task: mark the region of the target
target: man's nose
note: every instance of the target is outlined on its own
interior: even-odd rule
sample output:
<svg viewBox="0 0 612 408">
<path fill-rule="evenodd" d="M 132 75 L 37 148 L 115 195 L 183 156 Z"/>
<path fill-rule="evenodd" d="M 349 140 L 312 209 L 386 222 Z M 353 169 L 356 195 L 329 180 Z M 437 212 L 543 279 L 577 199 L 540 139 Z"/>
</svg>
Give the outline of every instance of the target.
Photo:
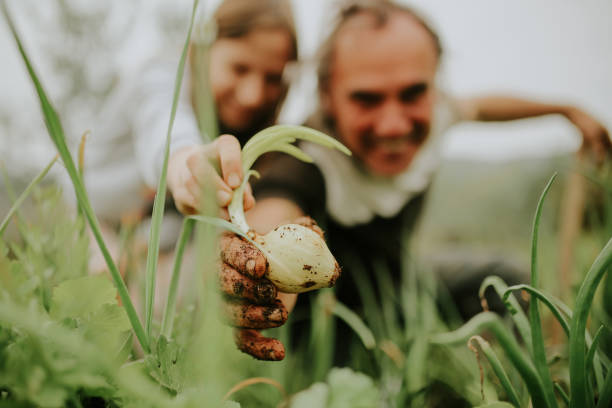
<svg viewBox="0 0 612 408">
<path fill-rule="evenodd" d="M 264 80 L 258 75 L 253 74 L 243 79 L 236 92 L 236 97 L 238 101 L 243 107 L 252 108 L 257 108 L 264 102 Z"/>
<path fill-rule="evenodd" d="M 381 106 L 377 121 L 374 127 L 376 135 L 380 137 L 400 137 L 411 133 L 414 127 L 412 121 L 402 105 L 396 102 L 388 102 L 382 106 Z"/>
</svg>

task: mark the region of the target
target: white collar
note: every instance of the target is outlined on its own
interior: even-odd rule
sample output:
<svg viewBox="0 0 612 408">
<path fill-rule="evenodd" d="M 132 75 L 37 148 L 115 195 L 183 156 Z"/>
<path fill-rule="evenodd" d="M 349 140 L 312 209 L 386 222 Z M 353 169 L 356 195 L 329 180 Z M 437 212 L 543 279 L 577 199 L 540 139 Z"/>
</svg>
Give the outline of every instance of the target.
<svg viewBox="0 0 612 408">
<path fill-rule="evenodd" d="M 358 165 L 353 158 L 347 156 L 336 150 L 329 149 L 312 143 L 302 143 L 301 148 L 311 156 L 325 178 L 326 197 L 326 210 L 335 221 L 345 226 L 353 226 L 370 222 L 376 216 L 390 218 L 398 214 L 411 199 L 426 190 L 440 164 L 441 133 L 458 119 L 455 114 L 457 110 L 449 109 L 450 105 L 440 102 L 436 107 L 432 129 L 425 143 L 420 149 L 407 169 L 395 177 L 384 177 L 371 174 Z"/>
</svg>

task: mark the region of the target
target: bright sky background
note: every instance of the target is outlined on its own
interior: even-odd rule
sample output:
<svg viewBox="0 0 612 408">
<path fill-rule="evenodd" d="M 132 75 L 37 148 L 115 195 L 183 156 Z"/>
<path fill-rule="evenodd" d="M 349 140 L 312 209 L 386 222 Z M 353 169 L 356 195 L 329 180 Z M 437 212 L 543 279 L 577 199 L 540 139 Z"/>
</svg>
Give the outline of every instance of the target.
<svg viewBox="0 0 612 408">
<path fill-rule="evenodd" d="M 407 2 L 423 12 L 440 33 L 446 53 L 439 84 L 449 91 L 460 96 L 491 92 L 501 92 L 547 100 L 571 102 L 589 110 L 612 130 L 612 1 L 532 0 L 414 0 Z M 506 160 L 521 157 L 546 156 L 575 149 L 578 145 L 577 131 L 561 118 L 552 117 L 502 125 L 462 124 L 450 132 L 444 155 L 450 158 L 468 158 L 482 160 Z M 0 17 L 0 115 L 10 115 L 16 124 L 16 134 L 32 134 L 43 128 L 33 91 L 4 22 Z M 135 1 L 123 7 L 141 7 L 145 10 L 133 22 L 130 37 L 118 44 L 118 49 L 111 62 L 119 63 L 128 70 L 154 50 L 159 38 L 155 31 L 151 9 L 153 4 L 160 4 L 172 14 L 190 10 L 191 1 Z M 294 0 L 294 11 L 297 18 L 301 51 L 308 69 L 308 62 L 331 21 L 331 0 Z M 44 15 L 52 0 L 9 0 L 27 46 L 35 60 L 40 53 L 41 41 L 53 39 L 50 28 L 33 25 L 29 17 L 33 11 Z M 299 123 L 313 106 L 315 85 L 313 74 L 306 74 L 291 94 L 282 117 L 285 121 Z M 47 141 L 24 141 L 30 144 L 28 157 L 39 163 L 46 160 L 50 147 Z M 47 68 L 41 63 L 37 65 L 51 95 L 58 93 L 66 85 L 51 79 Z M 84 7 L 103 7 L 104 2 L 72 0 Z M 0 139 L 14 145 L 16 135 L 0 135 Z M 0 142 L 0 154 L 4 154 L 12 147 Z M 109 60 L 102 59 L 93 65 L 101 70 Z M 213 8 L 217 1 L 204 2 L 203 10 Z M 117 21 L 121 20 L 122 13 L 117 13 Z M 47 18 L 53 23 L 53 14 Z M 87 115 L 80 115 L 86 122 Z"/>
</svg>

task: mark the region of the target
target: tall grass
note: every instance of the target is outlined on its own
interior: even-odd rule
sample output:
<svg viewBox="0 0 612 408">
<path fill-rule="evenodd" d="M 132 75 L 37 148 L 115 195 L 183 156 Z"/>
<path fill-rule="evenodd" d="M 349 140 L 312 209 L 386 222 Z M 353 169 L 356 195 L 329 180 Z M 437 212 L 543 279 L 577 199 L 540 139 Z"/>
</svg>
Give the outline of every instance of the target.
<svg viewBox="0 0 612 408">
<path fill-rule="evenodd" d="M 598 285 L 612 263 L 612 239 L 610 239 L 593 263 L 582 284 L 578 293 L 573 311 L 561 302 L 538 288 L 538 232 L 543 203 L 554 177 L 554 175 L 546 186 L 539 200 L 533 224 L 532 251 L 532 284 L 507 287 L 500 281 L 491 278 L 484 282 L 483 287 L 493 284 L 504 300 L 524 341 L 531 346 L 530 358 L 526 357 L 512 335 L 497 316 L 486 311 L 476 316 L 456 331 L 432 337 L 435 343 L 448 344 L 465 341 L 471 336 L 485 330 L 492 332 L 511 363 L 520 374 L 529 392 L 529 398 L 534 407 L 556 407 L 560 401 L 571 407 L 598 407 L 609 406 L 612 395 L 612 382 L 608 364 L 597 349 L 598 341 L 602 332 L 600 328 L 593 341 L 587 330 L 587 323 L 594 296 Z M 540 303 L 547 307 L 569 337 L 569 396 L 559 384 L 552 381 L 544 341 L 538 305 Z M 531 295 L 529 315 L 529 329 L 525 324 L 525 318 L 515 301 L 510 302 L 513 290 L 525 290 Z M 488 352 L 487 357 L 500 381 L 508 386 L 506 371 L 497 364 L 493 355 Z M 518 408 L 525 405 L 512 396 L 512 404 Z"/>
</svg>

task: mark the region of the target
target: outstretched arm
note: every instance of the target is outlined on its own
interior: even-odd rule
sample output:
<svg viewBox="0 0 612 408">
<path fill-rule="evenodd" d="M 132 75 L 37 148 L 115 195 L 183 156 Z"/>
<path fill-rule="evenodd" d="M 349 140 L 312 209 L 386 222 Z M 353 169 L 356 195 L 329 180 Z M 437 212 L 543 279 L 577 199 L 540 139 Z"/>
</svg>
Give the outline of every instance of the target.
<svg viewBox="0 0 612 408">
<path fill-rule="evenodd" d="M 497 95 L 491 95 L 460 100 L 459 105 L 465 119 L 483 121 L 504 121 L 534 117 L 552 114 L 559 114 L 565 116 L 581 132 L 583 139 L 582 150 L 591 150 L 594 154 L 597 161 L 601 162 L 612 149 L 608 130 L 596 119 L 588 113 L 576 107 L 570 105 L 543 103 L 519 98 Z"/>
</svg>

